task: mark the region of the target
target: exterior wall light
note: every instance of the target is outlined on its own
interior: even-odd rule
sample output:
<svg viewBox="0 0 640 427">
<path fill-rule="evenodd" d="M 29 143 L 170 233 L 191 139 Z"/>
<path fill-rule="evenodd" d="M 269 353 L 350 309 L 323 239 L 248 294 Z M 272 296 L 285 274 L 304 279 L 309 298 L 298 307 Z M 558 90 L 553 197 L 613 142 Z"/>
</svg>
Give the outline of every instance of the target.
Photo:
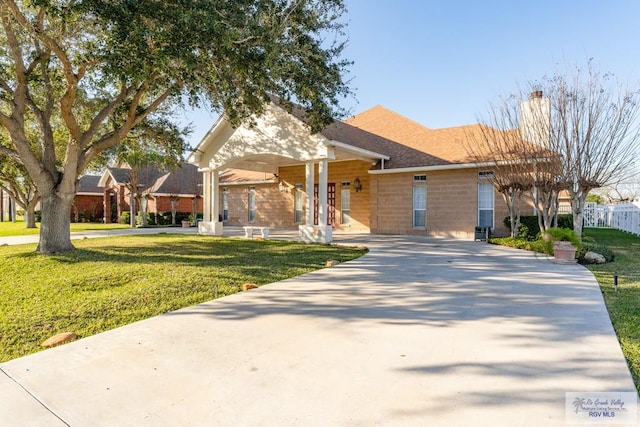
<svg viewBox="0 0 640 427">
<path fill-rule="evenodd" d="M 358 192 L 362 190 L 362 184 L 359 178 L 357 176 L 354 181 L 354 188 L 356 192 Z"/>
</svg>

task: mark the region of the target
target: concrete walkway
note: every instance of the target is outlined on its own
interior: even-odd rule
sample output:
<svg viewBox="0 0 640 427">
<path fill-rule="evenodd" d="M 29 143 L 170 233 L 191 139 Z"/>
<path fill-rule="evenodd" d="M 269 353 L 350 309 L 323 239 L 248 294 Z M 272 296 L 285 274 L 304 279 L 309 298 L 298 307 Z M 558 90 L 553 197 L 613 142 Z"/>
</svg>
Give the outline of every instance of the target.
<svg viewBox="0 0 640 427">
<path fill-rule="evenodd" d="M 535 254 L 479 243 L 392 236 L 337 236 L 341 243 L 367 244 L 372 251 L 358 260 L 167 314 L 15 360 L 0 364 L 0 424 L 16 426 L 175 426 L 406 425 L 427 426 L 565 426 L 565 392 L 636 391 L 609 320 L 597 283 L 589 272 L 579 265 L 557 265 Z"/>
</svg>

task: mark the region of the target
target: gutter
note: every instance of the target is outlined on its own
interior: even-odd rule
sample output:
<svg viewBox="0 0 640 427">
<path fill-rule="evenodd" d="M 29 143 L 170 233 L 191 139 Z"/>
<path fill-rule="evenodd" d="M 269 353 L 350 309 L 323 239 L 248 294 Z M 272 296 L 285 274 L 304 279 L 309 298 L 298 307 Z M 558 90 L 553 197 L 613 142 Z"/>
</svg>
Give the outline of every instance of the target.
<svg viewBox="0 0 640 427">
<path fill-rule="evenodd" d="M 439 165 L 411 167 L 403 168 L 385 169 L 383 164 L 383 169 L 369 170 L 368 173 L 373 175 L 399 173 L 427 172 L 431 171 L 454 170 L 481 168 L 495 167 L 518 164 L 533 164 L 544 161 L 544 159 L 530 159 L 532 160 L 520 161 L 513 161 L 515 160 L 505 161 L 478 162 L 470 163 L 460 163 Z"/>
</svg>

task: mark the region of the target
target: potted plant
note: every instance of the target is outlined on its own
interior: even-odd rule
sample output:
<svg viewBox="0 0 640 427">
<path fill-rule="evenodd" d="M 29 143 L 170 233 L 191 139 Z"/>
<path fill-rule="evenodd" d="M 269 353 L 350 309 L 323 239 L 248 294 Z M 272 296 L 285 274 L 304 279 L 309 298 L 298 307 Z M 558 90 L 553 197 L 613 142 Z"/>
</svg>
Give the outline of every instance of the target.
<svg viewBox="0 0 640 427">
<path fill-rule="evenodd" d="M 581 248 L 581 243 L 576 234 L 573 230 L 565 228 L 550 228 L 545 231 L 544 237 L 546 250 L 548 254 L 553 254 L 556 262 L 561 263 L 576 263 L 576 252 Z"/>
<path fill-rule="evenodd" d="M 191 226 L 192 220 L 192 215 L 189 215 L 189 217 L 185 219 L 182 220 L 182 226 L 183 228 L 187 228 Z"/>
</svg>

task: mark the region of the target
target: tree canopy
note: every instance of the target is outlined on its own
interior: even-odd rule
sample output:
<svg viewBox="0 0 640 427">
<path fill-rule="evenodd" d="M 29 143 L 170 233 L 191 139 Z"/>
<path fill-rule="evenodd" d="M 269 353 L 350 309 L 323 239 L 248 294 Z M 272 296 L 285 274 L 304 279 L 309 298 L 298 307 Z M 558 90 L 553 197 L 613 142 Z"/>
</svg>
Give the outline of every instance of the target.
<svg viewBox="0 0 640 427">
<path fill-rule="evenodd" d="M 24 166 L 42 197 L 42 222 L 39 251 L 49 253 L 71 249 L 68 216 L 78 177 L 100 153 L 120 143 L 129 132 L 163 106 L 199 105 L 205 101 L 216 110 L 223 111 L 233 125 L 262 112 L 271 95 L 301 105 L 307 112 L 306 122 L 316 131 L 344 113 L 339 105 L 342 97 L 350 93 L 344 77 L 349 62 L 341 58 L 345 42 L 341 17 L 345 10 L 341 0 L 216 0 L 168 1 L 146 0 L 5 0 L 0 5 L 0 124 L 10 136 L 10 144 L 0 145 L 0 152 Z M 38 145 L 29 144 L 29 132 L 37 133 Z"/>
</svg>

